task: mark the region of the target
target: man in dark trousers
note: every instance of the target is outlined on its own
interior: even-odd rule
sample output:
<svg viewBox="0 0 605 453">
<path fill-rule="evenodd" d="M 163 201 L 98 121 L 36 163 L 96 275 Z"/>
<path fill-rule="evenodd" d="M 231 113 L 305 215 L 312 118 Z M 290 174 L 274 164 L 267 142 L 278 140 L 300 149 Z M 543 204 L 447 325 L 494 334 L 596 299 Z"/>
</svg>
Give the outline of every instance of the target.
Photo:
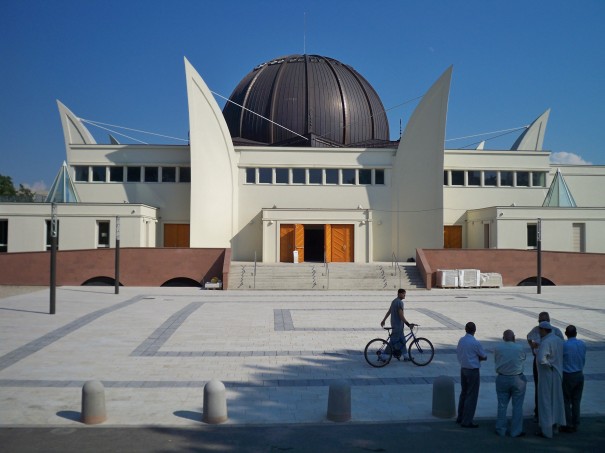
<svg viewBox="0 0 605 453">
<path fill-rule="evenodd" d="M 468 322 L 465 327 L 466 335 L 460 338 L 457 347 L 457 355 L 461 368 L 461 390 L 458 407 L 458 413 L 456 422 L 460 424 L 463 428 L 476 428 L 479 426 L 473 422 L 475 412 L 478 398 L 480 383 L 480 362 L 487 360 L 487 355 L 480 343 L 475 339 L 476 325 L 472 322 Z"/>
<path fill-rule="evenodd" d="M 580 419 L 580 404 L 582 396 L 584 384 L 584 379 L 583 370 L 585 363 L 586 347 L 583 341 L 577 339 L 577 328 L 573 325 L 568 325 L 564 333 L 568 338 L 563 347 L 563 383 L 562 381 L 566 421 L 566 426 L 560 428 L 560 431 L 567 432 L 576 432 Z"/>
</svg>

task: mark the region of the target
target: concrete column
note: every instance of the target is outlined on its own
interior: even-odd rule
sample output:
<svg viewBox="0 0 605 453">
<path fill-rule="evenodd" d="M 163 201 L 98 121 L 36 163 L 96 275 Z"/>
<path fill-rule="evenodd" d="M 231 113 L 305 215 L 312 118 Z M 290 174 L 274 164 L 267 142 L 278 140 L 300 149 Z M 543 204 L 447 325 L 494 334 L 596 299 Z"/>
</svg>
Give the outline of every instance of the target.
<svg viewBox="0 0 605 453">
<path fill-rule="evenodd" d="M 351 390 L 349 385 L 343 381 L 339 380 L 330 385 L 329 392 L 327 415 L 328 420 L 336 422 L 343 422 L 351 420 Z"/>
<path fill-rule="evenodd" d="M 217 424 L 225 422 L 228 418 L 227 413 L 226 390 L 223 383 L 215 379 L 213 379 L 207 383 L 204 387 L 203 414 L 203 422 L 210 424 Z"/>
<path fill-rule="evenodd" d="M 85 383 L 82 389 L 82 400 L 81 421 L 86 424 L 98 424 L 103 422 L 107 419 L 105 401 L 104 386 L 99 380 L 92 380 Z"/>
<path fill-rule="evenodd" d="M 432 412 L 433 416 L 441 418 L 450 418 L 456 415 L 454 384 L 454 379 L 447 376 L 439 376 L 434 380 L 433 387 L 433 391 Z"/>
</svg>

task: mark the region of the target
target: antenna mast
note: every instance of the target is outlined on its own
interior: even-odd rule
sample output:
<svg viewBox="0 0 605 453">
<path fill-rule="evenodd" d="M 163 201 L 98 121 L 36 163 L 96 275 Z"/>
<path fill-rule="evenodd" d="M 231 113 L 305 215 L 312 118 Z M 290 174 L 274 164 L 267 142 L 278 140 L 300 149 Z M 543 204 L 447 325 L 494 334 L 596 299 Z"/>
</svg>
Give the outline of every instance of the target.
<svg viewBox="0 0 605 453">
<path fill-rule="evenodd" d="M 306 12 L 304 12 L 304 17 L 303 36 L 303 55 L 307 54 L 306 53 Z"/>
</svg>

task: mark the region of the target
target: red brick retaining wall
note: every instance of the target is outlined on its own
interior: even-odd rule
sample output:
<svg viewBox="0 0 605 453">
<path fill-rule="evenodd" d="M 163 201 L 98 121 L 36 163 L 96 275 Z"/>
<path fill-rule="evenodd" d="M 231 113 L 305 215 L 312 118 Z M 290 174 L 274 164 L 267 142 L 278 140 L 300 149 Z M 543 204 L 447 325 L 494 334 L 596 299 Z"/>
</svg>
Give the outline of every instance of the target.
<svg viewBox="0 0 605 453">
<path fill-rule="evenodd" d="M 436 281 L 436 270 L 441 269 L 479 269 L 482 273 L 494 272 L 502 274 L 504 286 L 515 286 L 525 279 L 537 276 L 537 252 L 533 250 L 487 249 L 417 249 L 416 254 L 417 265 L 428 289 L 434 286 Z M 551 281 L 556 285 L 605 285 L 605 254 L 590 253 L 548 252 L 542 251 L 542 277 Z"/>
<path fill-rule="evenodd" d="M 230 258 L 230 249 L 162 248 L 121 248 L 120 253 L 120 283 L 125 286 L 160 286 L 169 280 L 176 278 L 188 278 L 197 282 L 208 281 L 213 277 L 218 277 L 226 283 L 226 277 L 222 275 L 229 270 L 229 261 L 225 262 L 225 257 Z M 115 275 L 115 249 L 98 249 L 91 250 L 57 251 L 57 285 L 77 286 L 94 277 L 108 277 L 113 279 Z M 0 253 L 0 285 L 15 285 L 48 286 L 50 277 L 50 252 Z"/>
</svg>

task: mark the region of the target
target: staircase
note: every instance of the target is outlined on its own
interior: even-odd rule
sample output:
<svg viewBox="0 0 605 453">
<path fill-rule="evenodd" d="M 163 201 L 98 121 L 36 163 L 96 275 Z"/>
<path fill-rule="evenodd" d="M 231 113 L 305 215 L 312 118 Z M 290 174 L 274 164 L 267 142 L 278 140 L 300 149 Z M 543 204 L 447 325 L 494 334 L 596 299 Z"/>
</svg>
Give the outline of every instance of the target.
<svg viewBox="0 0 605 453">
<path fill-rule="evenodd" d="M 322 263 L 256 263 L 256 275 L 254 275 L 254 263 L 248 262 L 231 262 L 228 286 L 229 290 L 380 290 L 392 291 L 402 287 L 407 289 L 426 288 L 414 263 L 400 263 L 398 268 L 393 267 L 390 263 L 359 264 L 355 263 L 329 263 L 327 267 Z"/>
</svg>

